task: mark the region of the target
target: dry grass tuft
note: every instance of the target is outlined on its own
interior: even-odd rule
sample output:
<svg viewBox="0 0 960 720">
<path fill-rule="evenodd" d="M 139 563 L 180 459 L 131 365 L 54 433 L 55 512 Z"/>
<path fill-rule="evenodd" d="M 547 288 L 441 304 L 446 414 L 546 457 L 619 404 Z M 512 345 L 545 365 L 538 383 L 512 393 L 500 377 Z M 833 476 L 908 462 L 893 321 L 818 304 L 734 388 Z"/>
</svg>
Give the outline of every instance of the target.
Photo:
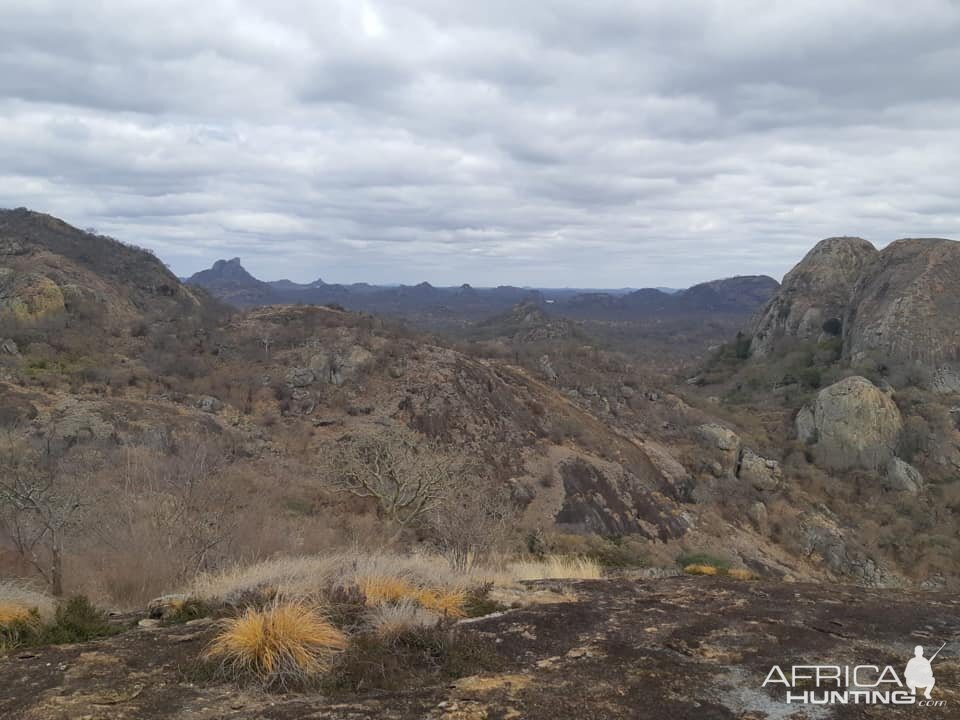
<svg viewBox="0 0 960 720">
<path fill-rule="evenodd" d="M 346 636 L 326 620 L 318 610 L 299 602 L 276 602 L 271 606 L 261 610 L 250 608 L 239 617 L 224 621 L 221 630 L 205 652 L 206 658 L 220 661 L 225 672 L 235 680 L 252 678 L 269 687 L 303 686 L 327 671 L 334 653 L 347 647 Z"/>
<path fill-rule="evenodd" d="M 417 600 L 424 609 L 432 611 L 444 617 L 457 618 L 463 618 L 467 616 L 465 608 L 468 598 L 468 593 L 462 589 L 447 590 L 443 589 L 423 589 L 417 596 Z"/>
<path fill-rule="evenodd" d="M 372 575 L 372 576 L 357 578 L 357 584 L 364 594 L 367 606 L 375 606 L 388 603 L 397 603 L 405 601 L 417 601 L 422 591 L 404 578 L 387 575 Z"/>
<path fill-rule="evenodd" d="M 387 577 L 400 578 L 415 587 L 471 587 L 482 583 L 484 578 L 475 573 L 456 573 L 442 556 L 427 554 L 406 554 L 386 552 L 345 551 L 328 555 L 279 558 L 199 576 L 186 591 L 189 596 L 211 604 L 243 605 L 268 599 L 279 593 L 288 598 L 311 599 L 323 597 L 332 588 L 358 585 L 361 578 Z"/>
<path fill-rule="evenodd" d="M 29 585 L 22 582 L 7 580 L 0 580 L 0 606 L 7 608 L 6 613 L 14 613 L 14 608 L 19 608 L 30 616 L 30 611 L 34 610 L 41 620 L 48 621 L 53 618 L 56 610 L 56 603 L 54 599 L 45 593 L 35 590 Z M 4 624 L 1 619 L 0 624 Z"/>
<path fill-rule="evenodd" d="M 504 585 L 519 581 L 547 579 L 599 579 L 603 577 L 602 566 L 595 560 L 587 557 L 573 556 L 551 555 L 539 560 L 527 560 L 509 563 L 505 567 L 502 572 L 495 574 L 494 583 Z"/>
<path fill-rule="evenodd" d="M 718 568 L 712 565 L 700 564 L 688 564 L 683 569 L 686 574 L 696 575 L 716 576 L 719 572 Z"/>
<path fill-rule="evenodd" d="M 364 594 L 367 606 L 377 606 L 387 604 L 410 603 L 443 616 L 454 618 L 466 617 L 465 607 L 468 597 L 466 590 L 457 588 L 451 589 L 419 587 L 400 577 L 377 575 L 357 579 L 357 584 Z"/>
<path fill-rule="evenodd" d="M 405 634 L 427 628 L 436 627 L 441 620 L 440 616 L 410 601 L 404 601 L 396 604 L 381 605 L 371 610 L 368 617 L 369 624 L 375 634 L 382 639 L 389 640 L 397 638 Z"/>
<path fill-rule="evenodd" d="M 39 617 L 30 611 L 30 609 L 18 604 L 7 602 L 0 602 L 0 628 L 8 626 L 17 623 L 25 623 L 30 624 L 39 623 Z"/>
<path fill-rule="evenodd" d="M 714 576 L 719 576 L 730 577 L 741 581 L 753 580 L 757 578 L 755 574 L 749 570 L 742 568 L 727 568 L 717 567 L 713 565 L 700 563 L 687 564 L 683 569 L 684 573 L 691 575 Z"/>
</svg>

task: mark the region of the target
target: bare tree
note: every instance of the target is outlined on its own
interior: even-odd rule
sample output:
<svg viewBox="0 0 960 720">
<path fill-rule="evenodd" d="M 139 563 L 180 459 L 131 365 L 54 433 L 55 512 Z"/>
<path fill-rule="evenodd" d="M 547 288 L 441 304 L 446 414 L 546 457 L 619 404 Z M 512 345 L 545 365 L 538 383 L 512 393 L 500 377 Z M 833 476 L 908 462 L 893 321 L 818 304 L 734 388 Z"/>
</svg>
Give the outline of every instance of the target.
<svg viewBox="0 0 960 720">
<path fill-rule="evenodd" d="M 40 451 L 8 432 L 0 441 L 0 522 L 20 556 L 32 565 L 48 583 L 54 596 L 63 595 L 63 559 L 67 541 L 76 534 L 83 524 L 90 499 L 84 492 L 82 479 L 91 466 L 90 460 L 79 451 L 71 452 L 68 463 L 65 458 L 56 456 L 48 442 Z"/>
<path fill-rule="evenodd" d="M 264 347 L 265 355 L 265 359 L 268 360 L 270 359 L 270 350 L 274 343 L 274 341 L 271 333 L 269 330 L 265 330 L 259 339 L 260 343 Z"/>
<path fill-rule="evenodd" d="M 325 462 L 332 482 L 338 489 L 356 496 L 375 499 L 383 518 L 397 527 L 397 537 L 403 529 L 424 519 L 441 501 L 447 488 L 451 486 L 462 470 L 463 462 L 455 456 L 445 452 L 435 444 L 410 431 L 386 429 L 376 434 L 342 439 L 329 447 Z"/>
<path fill-rule="evenodd" d="M 515 503 L 511 500 L 509 492 L 503 487 L 497 488 L 479 476 L 469 473 L 461 477 L 461 482 L 447 489 L 440 501 L 433 508 L 430 514 L 430 523 L 438 548 L 457 571 L 467 571 L 484 560 L 494 548 L 504 540 L 510 527 L 510 521 L 516 510 Z"/>
<path fill-rule="evenodd" d="M 144 531 L 140 520 L 145 519 L 151 536 L 175 567 L 178 580 L 186 579 L 199 571 L 211 569 L 226 552 L 236 530 L 236 516 L 232 491 L 224 474 L 226 458 L 223 448 L 208 438 L 200 437 L 175 441 L 168 452 L 162 454 L 141 449 L 127 449 L 117 472 L 123 483 L 118 493 L 119 504 L 114 514 L 130 534 Z"/>
</svg>

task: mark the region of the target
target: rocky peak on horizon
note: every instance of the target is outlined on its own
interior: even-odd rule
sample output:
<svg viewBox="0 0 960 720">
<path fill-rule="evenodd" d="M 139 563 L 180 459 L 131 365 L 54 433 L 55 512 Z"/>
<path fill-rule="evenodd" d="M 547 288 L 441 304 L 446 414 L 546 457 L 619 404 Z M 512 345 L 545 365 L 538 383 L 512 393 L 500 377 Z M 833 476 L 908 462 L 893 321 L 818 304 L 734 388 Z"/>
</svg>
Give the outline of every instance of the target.
<svg viewBox="0 0 960 720">
<path fill-rule="evenodd" d="M 217 284 L 237 284 L 258 285 L 262 282 L 250 274 L 243 266 L 240 257 L 235 257 L 229 260 L 221 259 L 214 262 L 211 268 L 194 273 L 188 280 L 189 283 L 205 286 Z"/>
</svg>

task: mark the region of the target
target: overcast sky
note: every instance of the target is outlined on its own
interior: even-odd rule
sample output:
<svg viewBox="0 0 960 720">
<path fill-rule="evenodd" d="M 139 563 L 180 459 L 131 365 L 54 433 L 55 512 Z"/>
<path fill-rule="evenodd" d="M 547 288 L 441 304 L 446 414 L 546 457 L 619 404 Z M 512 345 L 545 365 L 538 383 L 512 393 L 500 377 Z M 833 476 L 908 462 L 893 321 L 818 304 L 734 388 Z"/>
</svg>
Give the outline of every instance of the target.
<svg viewBox="0 0 960 720">
<path fill-rule="evenodd" d="M 241 256 L 247 269 L 263 279 L 500 284 L 548 286 L 678 286 L 734 274 L 784 274 L 819 238 L 858 234 L 881 246 L 904 235 L 960 237 L 960 3 L 955 0 L 748 0 L 615 2 L 611 0 L 342 0 L 150 0 L 0 0 L 0 207 L 25 205 L 153 250 L 181 276 L 210 265 L 216 258 Z"/>
</svg>

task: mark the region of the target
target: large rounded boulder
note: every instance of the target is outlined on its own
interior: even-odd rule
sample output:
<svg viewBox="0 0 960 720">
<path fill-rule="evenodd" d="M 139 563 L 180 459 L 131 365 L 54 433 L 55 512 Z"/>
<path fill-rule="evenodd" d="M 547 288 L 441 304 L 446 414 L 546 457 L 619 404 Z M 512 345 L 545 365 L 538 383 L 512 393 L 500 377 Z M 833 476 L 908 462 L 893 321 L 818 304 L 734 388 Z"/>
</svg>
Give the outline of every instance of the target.
<svg viewBox="0 0 960 720">
<path fill-rule="evenodd" d="M 813 447 L 814 458 L 819 465 L 835 470 L 843 470 L 857 468 L 878 470 L 885 467 L 894 455 L 903 424 L 899 410 L 891 398 L 865 378 L 854 375 L 820 391 L 812 406 L 805 407 L 798 415 L 796 421 L 798 436 Z"/>
</svg>

